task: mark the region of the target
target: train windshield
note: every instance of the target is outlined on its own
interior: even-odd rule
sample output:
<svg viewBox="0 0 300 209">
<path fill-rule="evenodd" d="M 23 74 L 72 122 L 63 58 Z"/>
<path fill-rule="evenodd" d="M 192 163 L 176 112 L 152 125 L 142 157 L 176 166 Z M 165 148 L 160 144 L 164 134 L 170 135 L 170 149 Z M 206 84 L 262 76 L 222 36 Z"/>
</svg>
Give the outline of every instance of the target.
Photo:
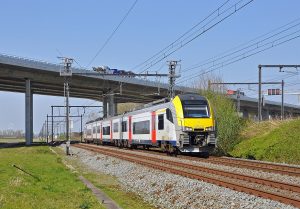
<svg viewBox="0 0 300 209">
<path fill-rule="evenodd" d="M 186 118 L 209 118 L 209 110 L 208 106 L 207 101 L 203 100 L 184 100 L 186 101 L 182 101 L 184 116 Z"/>
</svg>

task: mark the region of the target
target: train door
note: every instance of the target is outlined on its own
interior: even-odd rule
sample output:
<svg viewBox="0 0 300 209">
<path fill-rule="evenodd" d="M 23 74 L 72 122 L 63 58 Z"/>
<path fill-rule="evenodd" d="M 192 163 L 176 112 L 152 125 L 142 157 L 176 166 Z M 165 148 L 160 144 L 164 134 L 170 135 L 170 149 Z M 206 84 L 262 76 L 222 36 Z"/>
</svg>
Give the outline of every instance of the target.
<svg viewBox="0 0 300 209">
<path fill-rule="evenodd" d="M 99 144 L 100 140 L 100 120 L 97 124 L 97 136 L 96 143 Z"/>
<path fill-rule="evenodd" d="M 125 143 L 128 142 L 129 138 L 128 128 L 128 124 L 129 122 L 127 117 L 125 118 L 126 117 L 122 117 L 120 123 L 120 139 L 123 140 L 123 143 L 125 147 Z"/>
<path fill-rule="evenodd" d="M 164 112 L 161 112 L 157 114 L 156 119 L 157 123 L 156 121 L 157 129 L 157 140 L 159 140 L 163 141 L 167 139 L 165 130 L 166 126 L 165 121 L 165 116 Z"/>
</svg>

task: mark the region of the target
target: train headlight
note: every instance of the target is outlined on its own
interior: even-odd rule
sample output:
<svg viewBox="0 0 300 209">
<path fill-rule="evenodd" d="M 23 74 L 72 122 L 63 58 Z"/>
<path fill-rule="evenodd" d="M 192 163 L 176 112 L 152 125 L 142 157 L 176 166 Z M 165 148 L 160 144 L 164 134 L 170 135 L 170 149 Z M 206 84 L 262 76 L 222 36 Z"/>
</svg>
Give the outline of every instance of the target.
<svg viewBox="0 0 300 209">
<path fill-rule="evenodd" d="M 206 127 L 205 130 L 208 131 L 214 131 L 214 127 L 212 126 L 208 127 Z"/>
<path fill-rule="evenodd" d="M 193 128 L 184 126 L 183 129 L 183 131 L 193 131 Z"/>
</svg>

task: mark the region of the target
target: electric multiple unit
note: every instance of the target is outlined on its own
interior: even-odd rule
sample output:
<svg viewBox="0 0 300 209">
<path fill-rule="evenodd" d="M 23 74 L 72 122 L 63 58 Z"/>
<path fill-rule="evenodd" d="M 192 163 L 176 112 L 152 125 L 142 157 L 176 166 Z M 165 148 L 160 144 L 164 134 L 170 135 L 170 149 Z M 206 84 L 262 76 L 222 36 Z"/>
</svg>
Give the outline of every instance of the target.
<svg viewBox="0 0 300 209">
<path fill-rule="evenodd" d="M 117 146 L 132 147 L 141 146 L 146 147 L 161 147 L 170 152 L 205 152 L 215 146 L 216 142 L 215 122 L 213 112 L 208 100 L 204 97 L 197 94 L 183 94 L 177 96 L 169 102 L 162 103 L 153 105 L 145 108 L 109 118 L 102 119 L 86 123 L 85 128 L 84 138 L 86 142 L 93 142 L 99 144 L 104 144 L 109 143 Z"/>
</svg>

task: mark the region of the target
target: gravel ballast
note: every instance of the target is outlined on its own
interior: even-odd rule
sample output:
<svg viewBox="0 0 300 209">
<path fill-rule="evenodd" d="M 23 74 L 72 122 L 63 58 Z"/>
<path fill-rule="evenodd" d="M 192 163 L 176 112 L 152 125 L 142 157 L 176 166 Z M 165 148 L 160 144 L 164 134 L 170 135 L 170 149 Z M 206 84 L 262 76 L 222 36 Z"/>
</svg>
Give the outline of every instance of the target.
<svg viewBox="0 0 300 209">
<path fill-rule="evenodd" d="M 272 180 L 290 184 L 300 185 L 300 179 L 299 177 L 283 175 L 274 173 L 270 173 L 262 171 L 243 168 L 241 168 L 230 166 L 201 161 L 193 160 L 189 160 L 177 158 L 171 158 L 167 156 L 163 156 L 161 155 L 158 157 L 151 153 L 140 152 L 137 154 L 147 156 L 154 156 L 163 159 L 182 162 L 202 167 L 215 169 L 223 171 L 232 172 L 237 174 L 241 174 L 246 175 Z M 133 151 L 124 149 L 122 152 L 133 153 L 131 152 Z M 115 149 L 110 147 L 105 147 L 105 148 L 110 149 Z M 271 163 L 274 164 L 276 163 Z"/>
<path fill-rule="evenodd" d="M 159 208 L 267 208 L 286 208 L 291 209 L 295 207 L 274 201 L 235 191 L 198 180 L 191 179 L 146 167 L 122 160 L 100 154 L 96 154 L 73 146 L 71 152 L 74 154 L 71 158 L 75 158 L 93 170 L 99 172 L 111 175 L 116 176 L 124 189 L 127 191 L 134 192 L 141 196 L 146 201 Z"/>
</svg>

